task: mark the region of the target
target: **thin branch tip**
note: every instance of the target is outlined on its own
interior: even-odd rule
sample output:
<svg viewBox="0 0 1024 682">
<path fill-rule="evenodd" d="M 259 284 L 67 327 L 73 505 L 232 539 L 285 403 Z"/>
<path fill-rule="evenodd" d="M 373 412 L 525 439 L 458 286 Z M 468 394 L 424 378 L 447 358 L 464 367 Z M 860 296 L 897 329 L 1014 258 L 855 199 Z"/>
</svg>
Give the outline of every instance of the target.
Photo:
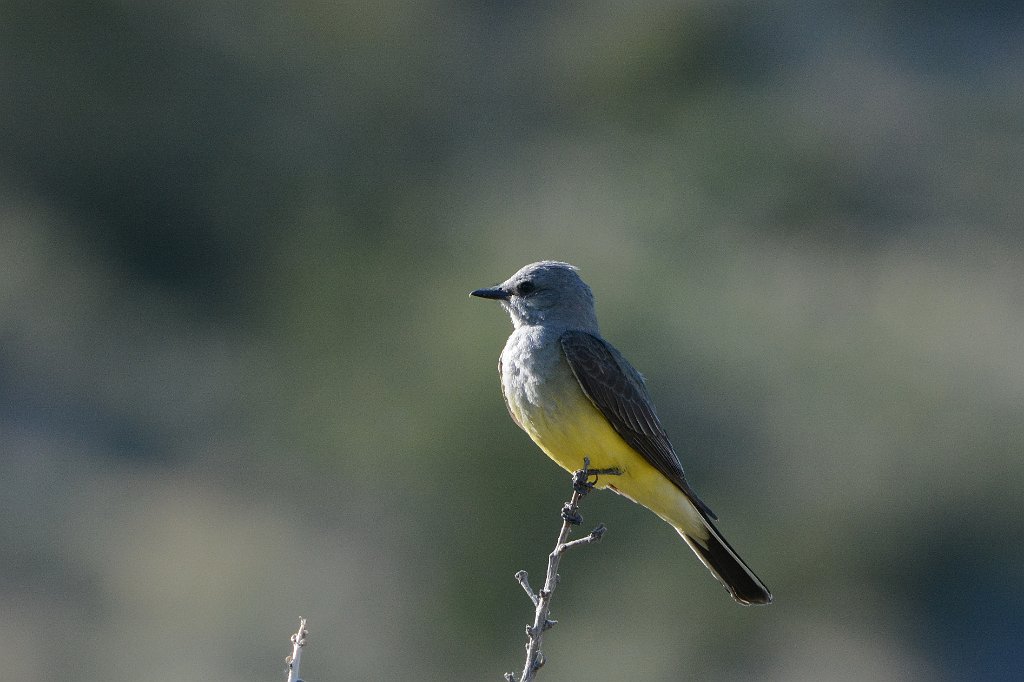
<svg viewBox="0 0 1024 682">
<path fill-rule="evenodd" d="M 534 593 L 528 581 L 528 574 L 525 570 L 521 570 L 516 573 L 514 577 L 524 590 L 535 607 L 538 605 L 539 599 L 538 595 Z"/>
<path fill-rule="evenodd" d="M 286 658 L 287 670 L 288 674 L 287 678 L 287 682 L 302 682 L 300 676 L 300 660 L 303 647 L 306 645 L 308 634 L 309 634 L 306 626 L 307 622 L 305 618 L 300 617 L 300 622 L 298 631 L 290 636 L 290 640 L 293 646 L 292 653 Z"/>
<path fill-rule="evenodd" d="M 299 630 L 291 636 L 291 641 L 299 647 L 305 646 L 308 633 L 306 626 L 307 620 L 300 617 L 300 621 Z"/>
</svg>

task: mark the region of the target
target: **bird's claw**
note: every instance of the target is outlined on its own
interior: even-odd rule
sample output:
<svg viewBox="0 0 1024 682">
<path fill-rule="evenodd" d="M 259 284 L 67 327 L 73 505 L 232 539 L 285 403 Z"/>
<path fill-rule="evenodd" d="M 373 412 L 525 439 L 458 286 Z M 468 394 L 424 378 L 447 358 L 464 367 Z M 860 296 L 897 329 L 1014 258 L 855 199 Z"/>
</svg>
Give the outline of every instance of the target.
<svg viewBox="0 0 1024 682">
<path fill-rule="evenodd" d="M 585 467 L 573 473 L 572 482 L 573 489 L 581 495 L 586 495 L 593 489 L 596 483 L 596 475 L 594 482 L 589 481 L 590 476 L 595 474 Z"/>
<path fill-rule="evenodd" d="M 582 495 L 588 494 L 595 486 L 600 475 L 612 475 L 617 476 L 622 474 L 621 470 L 617 468 L 612 468 L 590 469 L 590 457 L 584 457 L 584 464 L 583 468 L 574 472 L 572 478 L 573 489 Z"/>
</svg>

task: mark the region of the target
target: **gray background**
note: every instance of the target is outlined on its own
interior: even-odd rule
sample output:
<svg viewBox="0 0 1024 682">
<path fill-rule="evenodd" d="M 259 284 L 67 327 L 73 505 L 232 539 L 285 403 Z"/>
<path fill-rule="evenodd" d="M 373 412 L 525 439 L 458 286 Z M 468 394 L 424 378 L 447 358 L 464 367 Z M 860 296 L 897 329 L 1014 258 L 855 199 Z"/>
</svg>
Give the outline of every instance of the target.
<svg viewBox="0 0 1024 682">
<path fill-rule="evenodd" d="M 610 493 L 586 499 L 585 519 L 610 525 L 605 541 L 565 559 L 542 680 L 1014 680 L 1023 666 L 1022 485 L 1024 49 L 1020 4 L 740 2 L 98 2 L 0 2 L 0 514 L 0 665 L 9 680 L 278 680 L 299 615 L 311 619 L 304 677 L 308 680 L 494 680 L 520 665 L 530 607 L 511 575 L 521 567 L 540 577 L 568 480 L 508 419 L 497 388 L 496 359 L 510 325 L 501 311 L 466 295 L 541 257 L 573 261 L 595 290 L 603 331 L 644 373 L 694 486 L 722 518 L 721 528 L 776 594 L 767 610 L 736 607 L 665 524 Z"/>
</svg>

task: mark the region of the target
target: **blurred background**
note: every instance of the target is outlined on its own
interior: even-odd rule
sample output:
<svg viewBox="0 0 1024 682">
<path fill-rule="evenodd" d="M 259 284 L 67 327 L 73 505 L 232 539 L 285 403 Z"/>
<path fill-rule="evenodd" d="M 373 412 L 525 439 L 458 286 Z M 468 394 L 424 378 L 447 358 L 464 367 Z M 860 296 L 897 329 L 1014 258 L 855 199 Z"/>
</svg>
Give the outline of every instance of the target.
<svg viewBox="0 0 1024 682">
<path fill-rule="evenodd" d="M 603 332 L 643 371 L 694 486 L 722 518 L 721 529 L 775 592 L 776 604 L 756 609 L 736 606 L 665 523 L 609 492 L 585 500 L 586 524 L 611 527 L 603 543 L 566 556 L 541 680 L 1015 680 L 1024 666 L 1024 521 L 1019 500 L 1024 477 L 1024 201 L 1024 11 L 1019 3 L 854 3 L 650 2 L 632 3 L 272 2 L 0 1 L 0 519 L 0 665 L 7 680 L 282 680 L 289 636 L 304 615 L 312 631 L 301 669 L 306 680 L 493 680 L 521 667 L 530 606 L 512 574 L 525 567 L 538 581 L 557 532 L 569 479 L 511 423 L 500 396 L 495 362 L 511 325 L 498 306 L 466 295 L 544 257 L 574 262 L 595 291 Z"/>
</svg>

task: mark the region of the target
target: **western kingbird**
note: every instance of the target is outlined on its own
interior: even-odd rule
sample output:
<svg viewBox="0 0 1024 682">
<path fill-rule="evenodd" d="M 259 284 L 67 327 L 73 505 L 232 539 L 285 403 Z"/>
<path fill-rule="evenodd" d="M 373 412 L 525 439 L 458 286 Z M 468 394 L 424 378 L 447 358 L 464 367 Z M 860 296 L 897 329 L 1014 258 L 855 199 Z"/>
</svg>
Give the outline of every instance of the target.
<svg viewBox="0 0 1024 682">
<path fill-rule="evenodd" d="M 599 332 L 592 292 L 573 266 L 563 262 L 543 261 L 525 266 L 500 285 L 471 292 L 473 296 L 499 300 L 511 317 L 514 329 L 500 356 L 499 368 L 502 390 L 511 417 L 551 459 L 569 472 L 581 469 L 588 456 L 594 469 L 618 469 L 619 475 L 598 477 L 597 488 L 610 488 L 653 512 L 675 528 L 702 562 L 740 604 L 768 604 L 773 600 L 770 591 L 729 545 L 713 523 L 717 518 L 688 485 L 678 457 L 657 417 L 642 377 Z"/>
</svg>

